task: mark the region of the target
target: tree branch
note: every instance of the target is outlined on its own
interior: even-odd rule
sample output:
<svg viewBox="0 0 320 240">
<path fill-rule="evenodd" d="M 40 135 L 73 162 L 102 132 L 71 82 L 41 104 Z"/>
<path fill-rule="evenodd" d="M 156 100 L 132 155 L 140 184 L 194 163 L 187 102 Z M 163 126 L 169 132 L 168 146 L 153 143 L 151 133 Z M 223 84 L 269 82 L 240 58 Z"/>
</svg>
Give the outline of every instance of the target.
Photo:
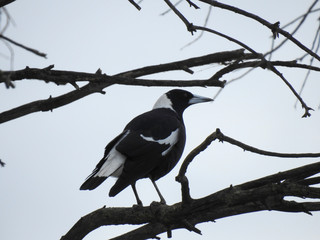
<svg viewBox="0 0 320 240">
<path fill-rule="evenodd" d="M 129 0 L 129 1 L 136 9 L 140 11 L 141 9 L 141 7 L 133 0 Z"/>
<path fill-rule="evenodd" d="M 15 1 L 16 0 L 0 0 L 0 8 L 1 8 Z"/>
<path fill-rule="evenodd" d="M 80 240 L 87 234 L 100 226 L 126 224 L 145 225 L 132 231 L 112 239 L 114 240 L 127 239 L 143 239 L 154 238 L 161 233 L 180 228 L 185 228 L 200 233 L 200 230 L 194 227 L 195 225 L 203 222 L 212 221 L 222 218 L 247 213 L 266 210 L 273 210 L 287 212 L 304 212 L 309 214 L 313 211 L 320 211 L 320 202 L 304 202 L 286 201 L 283 197 L 290 196 L 295 196 L 303 199 L 308 198 L 320 199 L 320 189 L 299 184 L 300 177 L 305 178 L 320 172 L 320 162 L 272 175 L 246 183 L 232 187 L 227 188 L 205 197 L 198 199 L 194 199 L 187 204 L 179 203 L 170 206 L 154 203 L 147 207 L 117 208 L 101 208 L 81 218 L 69 231 L 61 240 Z"/>
<path fill-rule="evenodd" d="M 297 168 L 265 177 L 232 187 L 227 188 L 199 199 L 192 199 L 188 191 L 182 185 L 182 202 L 169 206 L 157 203 L 153 203 L 148 207 L 141 207 L 135 206 L 131 208 L 101 208 L 81 218 L 68 232 L 61 240 L 79 240 L 83 238 L 90 232 L 101 226 L 109 225 L 130 224 L 138 225 L 147 224 L 113 239 L 114 240 L 135 240 L 152 238 L 156 238 L 159 233 L 168 232 L 171 236 L 171 231 L 175 229 L 182 228 L 201 234 L 201 232 L 195 225 L 203 222 L 214 221 L 220 218 L 228 217 L 240 214 L 266 210 L 273 210 L 287 212 L 303 212 L 311 215 L 311 211 L 320 211 L 320 202 L 305 202 L 286 201 L 283 197 L 292 196 L 304 199 L 309 198 L 320 200 L 320 188 L 314 187 L 310 187 L 310 185 L 320 183 L 320 177 L 309 178 L 314 175 L 320 173 L 320 162 L 318 162 Z M 218 139 L 221 141 L 227 141 L 244 149 L 257 153 L 272 156 L 284 157 L 284 154 L 275 154 L 271 152 L 260 150 L 223 135 L 219 129 L 206 138 L 206 140 L 193 150 L 185 159 L 180 169 L 177 179 L 187 179 L 185 175 L 188 166 L 191 162 L 200 152 L 205 150 L 212 142 Z M 320 154 L 290 154 L 291 157 L 320 157 Z M 285 157 L 290 157 L 286 153 Z"/>
<path fill-rule="evenodd" d="M 40 79 L 49 82 L 53 82 L 57 84 L 65 84 L 69 83 L 75 85 L 77 81 L 88 81 L 89 83 L 80 88 L 57 97 L 50 97 L 47 99 L 35 101 L 7 111 L 0 113 L 0 123 L 6 122 L 34 112 L 43 111 L 51 111 L 56 108 L 63 106 L 94 93 L 104 93 L 103 89 L 114 84 L 152 86 L 214 86 L 223 87 L 225 82 L 214 79 L 202 80 L 155 80 L 137 79 L 137 77 L 168 71 L 177 70 L 188 70 L 192 67 L 202 66 L 208 64 L 226 62 L 244 58 L 249 58 L 254 57 L 250 54 L 246 54 L 243 50 L 234 50 L 236 51 L 221 52 L 175 62 L 151 66 L 141 68 L 121 73 L 113 76 L 109 76 L 105 74 L 101 74 L 98 70 L 96 74 L 83 73 L 68 71 L 60 71 L 52 70 L 53 66 L 42 69 L 36 69 L 26 68 L 22 70 L 14 71 L 3 71 L 1 75 L 0 82 L 7 81 L 8 77 L 11 81 L 23 79 Z"/>
<path fill-rule="evenodd" d="M 312 10 L 318 1 L 319 0 L 315 0 L 311 5 L 307 11 L 303 16 L 300 17 L 302 18 L 301 20 L 294 30 L 290 33 L 293 36 L 295 34 L 305 21 L 306 19 L 312 11 Z M 285 38 L 279 45 L 272 49 L 268 52 L 264 54 L 266 56 L 270 54 L 270 58 L 271 58 L 271 54 L 283 46 L 288 40 L 288 38 Z M 291 24 L 286 24 L 286 25 L 282 27 L 284 28 L 286 27 Z M 313 51 L 312 47 L 310 50 Z"/>
<path fill-rule="evenodd" d="M 232 138 L 225 135 L 218 129 L 217 129 L 215 133 L 216 133 L 216 138 L 220 140 L 222 142 L 227 142 L 233 145 L 235 145 L 243 149 L 243 150 L 253 152 L 262 155 L 277 157 L 286 158 L 311 158 L 320 157 L 320 153 L 282 153 L 274 152 L 263 150 L 250 146 Z"/>
<path fill-rule="evenodd" d="M 257 52 L 247 45 L 240 41 L 227 35 L 206 27 L 198 26 L 194 25 L 187 20 L 175 7 L 169 0 L 164 0 L 169 6 L 184 23 L 191 34 L 197 30 L 200 30 L 209 32 L 224 38 L 228 40 L 237 44 L 246 49 L 253 54 L 256 58 L 260 58 L 265 64 L 263 64 L 264 66 L 276 74 L 287 86 L 300 102 L 302 106 L 305 110 L 305 112 L 302 117 L 307 117 L 311 116 L 310 111 L 314 110 L 308 106 L 285 77 L 271 64 L 265 58 L 262 54 L 258 54 Z M 296 44 L 302 48 L 311 55 L 319 60 L 320 58 L 317 54 L 314 53 L 292 37 L 290 34 L 280 29 L 279 28 L 279 22 L 272 24 L 261 18 L 260 17 L 229 5 L 222 4 L 216 1 L 212 1 L 208 0 L 209 1 L 202 1 L 214 6 L 218 6 L 224 9 L 230 10 L 256 20 L 264 25 L 265 25 L 271 29 L 275 37 L 280 32 L 285 35 L 289 39 L 296 43 Z"/>
<path fill-rule="evenodd" d="M 46 58 L 46 54 L 38 51 L 38 50 L 28 47 L 13 40 L 1 34 L 0 33 L 0 38 L 1 38 L 9 42 L 30 52 L 41 57 L 42 57 Z"/>
<path fill-rule="evenodd" d="M 164 0 L 167 4 L 178 17 L 183 21 L 187 28 L 189 32 L 193 35 L 193 32 L 197 31 L 193 28 L 192 23 L 189 22 L 177 9 L 169 0 Z"/>
<path fill-rule="evenodd" d="M 260 23 L 270 29 L 273 33 L 274 34 L 275 32 L 282 35 L 291 41 L 295 44 L 300 48 L 315 58 L 319 61 L 320 61 L 320 56 L 319 56 L 297 40 L 289 33 L 285 31 L 280 28 L 275 24 L 273 24 L 260 17 L 256 15 L 243 10 L 230 5 L 224 4 L 214 0 L 201 0 L 199 1 L 204 2 L 210 5 L 234 12 L 252 19 Z"/>
<path fill-rule="evenodd" d="M 311 215 L 311 211 L 320 211 L 320 202 L 305 202 L 286 201 L 283 197 L 293 196 L 303 199 L 310 198 L 320 200 L 320 188 L 309 186 L 320 183 L 320 177 L 309 178 L 314 175 L 320 173 L 320 162 L 319 162 L 286 171 L 278 173 L 242 184 L 224 189 L 205 197 L 198 199 L 192 199 L 182 185 L 182 202 L 170 206 L 153 203 L 148 207 L 118 208 L 105 208 L 99 209 L 81 218 L 69 231 L 61 240 L 79 240 L 98 227 L 106 225 L 132 224 L 136 225 L 147 224 L 115 238 L 112 240 L 133 239 L 140 239 L 157 238 L 158 234 L 180 228 L 184 228 L 197 233 L 202 232 L 194 226 L 203 222 L 214 221 L 220 218 L 228 217 L 240 214 L 266 210 L 273 210 L 287 212 L 303 212 Z M 227 141 L 246 150 L 249 150 L 259 154 L 282 157 L 319 157 L 320 154 L 287 154 L 275 153 L 258 149 L 242 143 L 224 135 L 218 130 L 207 137 L 205 141 L 192 151 L 185 159 L 180 169 L 177 179 L 187 179 L 185 175 L 188 166 L 191 162 L 200 152 L 205 150 L 212 142 L 218 139 L 221 141 Z"/>
<path fill-rule="evenodd" d="M 220 80 L 224 75 L 238 69 L 251 67 L 254 68 L 259 66 L 264 68 L 266 62 L 262 61 L 250 61 L 239 63 L 239 59 L 249 60 L 255 56 L 251 54 L 245 54 L 241 49 L 236 51 L 216 53 L 197 58 L 192 58 L 187 60 L 164 64 L 146 67 L 111 76 L 104 74 L 96 73 L 96 74 L 66 71 L 52 70 L 53 65 L 42 69 L 30 68 L 14 71 L 5 71 L 0 74 L 0 82 L 7 83 L 8 79 L 11 82 L 26 79 L 34 79 L 43 80 L 46 82 L 52 82 L 59 85 L 71 84 L 77 88 L 75 90 L 57 97 L 50 97 L 46 99 L 35 101 L 7 111 L 0 113 L 0 123 L 12 120 L 26 115 L 32 113 L 40 111 L 51 111 L 56 108 L 63 106 L 77 100 L 94 93 L 104 93 L 103 89 L 114 84 L 148 86 L 177 86 L 181 87 L 206 86 L 224 87 L 225 81 Z M 165 80 L 141 79 L 133 78 L 165 71 L 178 70 L 218 62 L 232 61 L 233 60 L 238 60 L 215 73 L 211 78 L 202 80 Z M 303 64 L 299 64 L 294 61 L 272 61 L 269 63 L 275 66 L 290 67 L 309 69 L 315 71 L 320 71 L 320 68 Z M 80 88 L 77 86 L 77 82 L 89 82 L 88 84 Z"/>
</svg>

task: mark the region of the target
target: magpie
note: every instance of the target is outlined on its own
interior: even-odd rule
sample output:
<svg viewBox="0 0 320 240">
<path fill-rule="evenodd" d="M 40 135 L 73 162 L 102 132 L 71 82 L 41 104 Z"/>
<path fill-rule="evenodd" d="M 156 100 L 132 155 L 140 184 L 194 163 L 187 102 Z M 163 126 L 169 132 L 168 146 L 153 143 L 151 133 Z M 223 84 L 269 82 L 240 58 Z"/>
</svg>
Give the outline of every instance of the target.
<svg viewBox="0 0 320 240">
<path fill-rule="evenodd" d="M 105 148 L 105 152 L 103 157 L 92 172 L 81 186 L 79 190 L 92 190 L 99 186 L 103 181 L 109 177 L 115 177 L 118 179 L 110 190 L 109 194 L 110 198 L 116 195 L 128 186 L 131 185 L 138 205 L 143 206 L 138 194 L 135 185 L 137 180 L 144 178 L 149 178 L 153 184 L 160 198 L 160 202 L 164 204 L 166 203 L 157 186 L 155 181 L 167 174 L 174 168 L 182 155 L 186 140 L 186 132 L 183 120 L 183 112 L 190 105 L 203 102 L 214 101 L 210 98 L 195 95 L 187 91 L 178 89 L 174 89 L 162 95 L 156 102 L 152 110 L 144 113 L 136 117 L 126 125 L 122 133 L 112 140 Z"/>
</svg>

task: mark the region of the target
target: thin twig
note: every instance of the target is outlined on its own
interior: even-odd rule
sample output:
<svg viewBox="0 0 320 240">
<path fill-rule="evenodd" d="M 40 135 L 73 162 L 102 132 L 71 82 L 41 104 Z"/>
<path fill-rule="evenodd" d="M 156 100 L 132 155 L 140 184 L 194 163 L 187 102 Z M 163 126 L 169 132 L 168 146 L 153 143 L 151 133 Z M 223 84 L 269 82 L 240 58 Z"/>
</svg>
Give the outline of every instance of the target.
<svg viewBox="0 0 320 240">
<path fill-rule="evenodd" d="M 291 21 L 287 23 L 282 26 L 282 29 L 284 29 L 295 23 L 297 21 L 309 14 L 315 13 L 319 11 L 320 11 L 320 8 L 316 8 L 318 9 L 314 9 L 309 12 L 303 14 L 297 17 Z"/>
<path fill-rule="evenodd" d="M 4 13 L 6 17 L 6 21 L 3 27 L 0 32 L 0 36 L 1 35 L 6 31 L 9 26 L 11 21 L 12 21 L 11 18 L 10 14 L 9 13 L 5 7 L 4 7 L 0 10 L 0 14 L 2 10 L 3 12 Z"/>
<path fill-rule="evenodd" d="M 0 159 L 0 166 L 3 167 L 7 164 Z"/>
<path fill-rule="evenodd" d="M 256 15 L 230 5 L 224 4 L 214 0 L 201 0 L 199 1 L 204 2 L 213 6 L 221 8 L 230 11 L 234 12 L 241 15 L 245 16 L 254 20 L 269 28 L 273 33 L 276 32 L 284 36 L 310 55 L 316 58 L 316 59 L 320 61 L 320 56 L 315 53 L 309 49 L 304 45 L 296 39 L 289 33 L 285 31 L 280 28 L 275 29 L 276 25 L 271 23 L 260 17 Z"/>
<path fill-rule="evenodd" d="M 313 7 L 315 6 L 318 1 L 319 0 L 315 0 L 311 5 L 307 11 L 303 16 L 301 20 L 294 30 L 290 33 L 292 37 L 297 31 L 298 31 L 305 21 L 306 19 L 312 11 Z M 287 38 L 285 38 L 277 47 L 273 48 L 268 52 L 264 54 L 266 56 L 270 54 L 270 58 L 271 58 L 271 54 L 283 46 L 289 39 Z M 311 51 L 313 50 L 311 47 Z M 274 43 L 274 38 L 273 41 Z"/>
<path fill-rule="evenodd" d="M 317 46 L 315 52 L 317 52 L 319 51 L 320 43 L 320 34 L 319 36 L 320 30 L 320 22 L 317 23 L 319 24 L 314 38 L 314 41 L 313 41 L 311 49 L 313 50 L 316 44 L 317 40 L 318 40 Z M 302 85 L 300 89 L 299 94 L 301 96 L 303 90 L 308 79 L 311 72 L 311 69 L 308 69 L 308 70 L 305 77 Z M 312 66 L 314 59 L 315 58 L 311 57 L 309 65 Z M 297 100 L 294 106 L 295 108 L 297 104 Z"/>
<path fill-rule="evenodd" d="M 315 158 L 320 157 L 320 153 L 283 153 L 268 151 L 260 149 L 257 148 L 246 144 L 232 138 L 225 135 L 219 130 L 217 135 L 217 139 L 218 139 L 222 142 L 227 142 L 231 144 L 239 147 L 246 151 L 248 151 L 256 153 L 262 155 L 275 157 L 288 158 Z"/>
<path fill-rule="evenodd" d="M 140 11 L 141 9 L 141 7 L 133 0 L 128 0 L 136 9 Z"/>
<path fill-rule="evenodd" d="M 185 45 L 181 48 L 179 49 L 182 50 L 187 47 L 188 47 L 199 40 L 204 35 L 205 31 L 201 31 L 200 35 L 197 38 Z M 211 13 L 212 9 L 212 6 L 209 6 L 207 15 L 204 23 L 203 26 L 206 27 L 208 23 Z"/>
<path fill-rule="evenodd" d="M 193 32 L 197 31 L 193 28 L 193 24 L 188 21 L 177 9 L 169 0 L 164 0 L 167 4 L 178 17 L 183 21 L 187 28 L 189 32 L 193 35 Z"/>
<path fill-rule="evenodd" d="M 223 134 L 219 128 L 217 128 L 216 131 L 209 135 L 201 144 L 191 151 L 188 155 L 184 160 L 180 168 L 177 178 L 181 178 L 185 176 L 188 167 L 195 157 L 198 155 L 208 147 L 213 141 L 218 140 L 221 142 L 227 142 L 231 144 L 239 147 L 246 151 L 248 151 L 256 153 L 262 155 L 275 157 L 288 158 L 316 158 L 320 157 L 320 153 L 282 153 L 263 150 L 246 144 L 227 136 Z"/>
<path fill-rule="evenodd" d="M 265 63 L 265 67 L 274 72 L 277 76 L 281 78 L 283 82 L 287 85 L 292 92 L 300 102 L 305 111 L 302 117 L 307 117 L 311 116 L 310 110 L 314 110 L 309 107 L 299 95 L 293 87 L 285 77 L 271 64 L 265 58 L 262 54 L 258 54 L 257 52 L 247 45 L 236 39 L 224 34 L 209 28 L 194 25 L 187 20 L 172 4 L 169 0 L 165 0 L 170 7 L 179 17 L 184 23 L 189 31 L 192 33 L 197 30 L 200 30 L 209 32 L 222 37 L 237 44 L 246 49 L 255 55 L 259 58 Z M 255 15 L 229 5 L 221 4 L 214 0 L 214 4 L 209 0 L 203 2 L 211 3 L 214 7 L 217 4 L 223 8 L 234 11 L 235 12 L 250 17 L 259 21 L 264 25 L 269 26 L 275 36 L 278 34 L 278 23 L 270 25 L 270 23 L 263 19 Z M 319 56 L 311 51 L 312 50 L 307 49 L 309 54 L 320 60 Z M 289 36 L 286 32 L 282 31 L 282 34 L 287 34 L 287 38 L 296 41 L 289 33 Z M 306 47 L 300 43 L 304 49 Z"/>
<path fill-rule="evenodd" d="M 31 48 L 21 44 L 3 35 L 0 35 L 0 39 L 1 38 L 17 46 L 22 48 L 39 56 L 42 57 L 46 58 L 46 54 L 38 51 L 39 50 L 33 49 Z"/>
<path fill-rule="evenodd" d="M 170 8 L 169 9 L 160 14 L 160 16 L 163 16 L 167 14 L 171 11 L 173 10 Z M 180 3 L 184 1 L 185 0 L 180 0 L 174 4 L 175 7 L 179 5 Z"/>
<path fill-rule="evenodd" d="M 252 68 L 248 70 L 244 73 L 237 77 L 227 81 L 225 85 L 226 86 L 236 81 L 241 79 L 247 75 L 251 72 L 255 70 L 255 67 Z M 225 88 L 220 88 L 216 93 L 213 98 L 213 100 L 216 100 L 217 98 Z"/>
<path fill-rule="evenodd" d="M 194 7 L 195 9 L 199 9 L 199 7 L 194 3 L 190 0 L 185 0 L 189 3 L 190 7 Z"/>
</svg>

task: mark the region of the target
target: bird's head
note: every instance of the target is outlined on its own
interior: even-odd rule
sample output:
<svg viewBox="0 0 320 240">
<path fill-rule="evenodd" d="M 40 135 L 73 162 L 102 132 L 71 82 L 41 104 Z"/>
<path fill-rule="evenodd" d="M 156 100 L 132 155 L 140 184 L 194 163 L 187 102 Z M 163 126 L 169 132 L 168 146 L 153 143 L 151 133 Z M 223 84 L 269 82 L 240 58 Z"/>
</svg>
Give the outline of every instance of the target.
<svg viewBox="0 0 320 240">
<path fill-rule="evenodd" d="M 183 112 L 188 106 L 199 103 L 213 101 L 213 99 L 197 95 L 195 95 L 187 91 L 178 89 L 174 89 L 164 94 L 158 99 L 153 108 L 153 109 L 162 108 L 168 108 L 173 110 L 182 115 Z"/>
</svg>

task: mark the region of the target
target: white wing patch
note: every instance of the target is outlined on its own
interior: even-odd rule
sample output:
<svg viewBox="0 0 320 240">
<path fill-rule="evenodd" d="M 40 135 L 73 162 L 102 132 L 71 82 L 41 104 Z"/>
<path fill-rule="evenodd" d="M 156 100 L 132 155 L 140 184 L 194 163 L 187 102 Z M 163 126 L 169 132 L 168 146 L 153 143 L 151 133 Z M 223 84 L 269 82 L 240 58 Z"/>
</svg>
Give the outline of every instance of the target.
<svg viewBox="0 0 320 240">
<path fill-rule="evenodd" d="M 162 145 L 162 144 L 169 145 L 169 148 L 162 152 L 161 155 L 164 156 L 169 152 L 174 145 L 178 142 L 179 130 L 179 129 L 174 130 L 176 131 L 171 132 L 171 133 L 167 138 L 163 139 L 155 140 L 155 139 L 151 137 L 147 137 L 141 134 L 140 135 L 144 140 L 148 141 L 155 142 Z"/>
<path fill-rule="evenodd" d="M 124 134 L 124 135 L 114 146 L 106 157 L 106 160 L 100 169 L 95 175 L 97 177 L 107 177 L 111 176 L 115 177 L 119 177 L 122 172 L 123 168 L 126 158 L 127 157 L 115 149 L 118 144 L 128 135 L 130 131 L 129 131 Z"/>
<path fill-rule="evenodd" d="M 112 148 L 112 149 L 106 159 L 107 159 L 100 169 L 95 175 L 95 176 L 100 177 L 106 177 L 110 176 L 119 177 L 122 172 L 123 166 L 126 159 L 126 157 L 115 149 L 116 148 Z"/>
</svg>

